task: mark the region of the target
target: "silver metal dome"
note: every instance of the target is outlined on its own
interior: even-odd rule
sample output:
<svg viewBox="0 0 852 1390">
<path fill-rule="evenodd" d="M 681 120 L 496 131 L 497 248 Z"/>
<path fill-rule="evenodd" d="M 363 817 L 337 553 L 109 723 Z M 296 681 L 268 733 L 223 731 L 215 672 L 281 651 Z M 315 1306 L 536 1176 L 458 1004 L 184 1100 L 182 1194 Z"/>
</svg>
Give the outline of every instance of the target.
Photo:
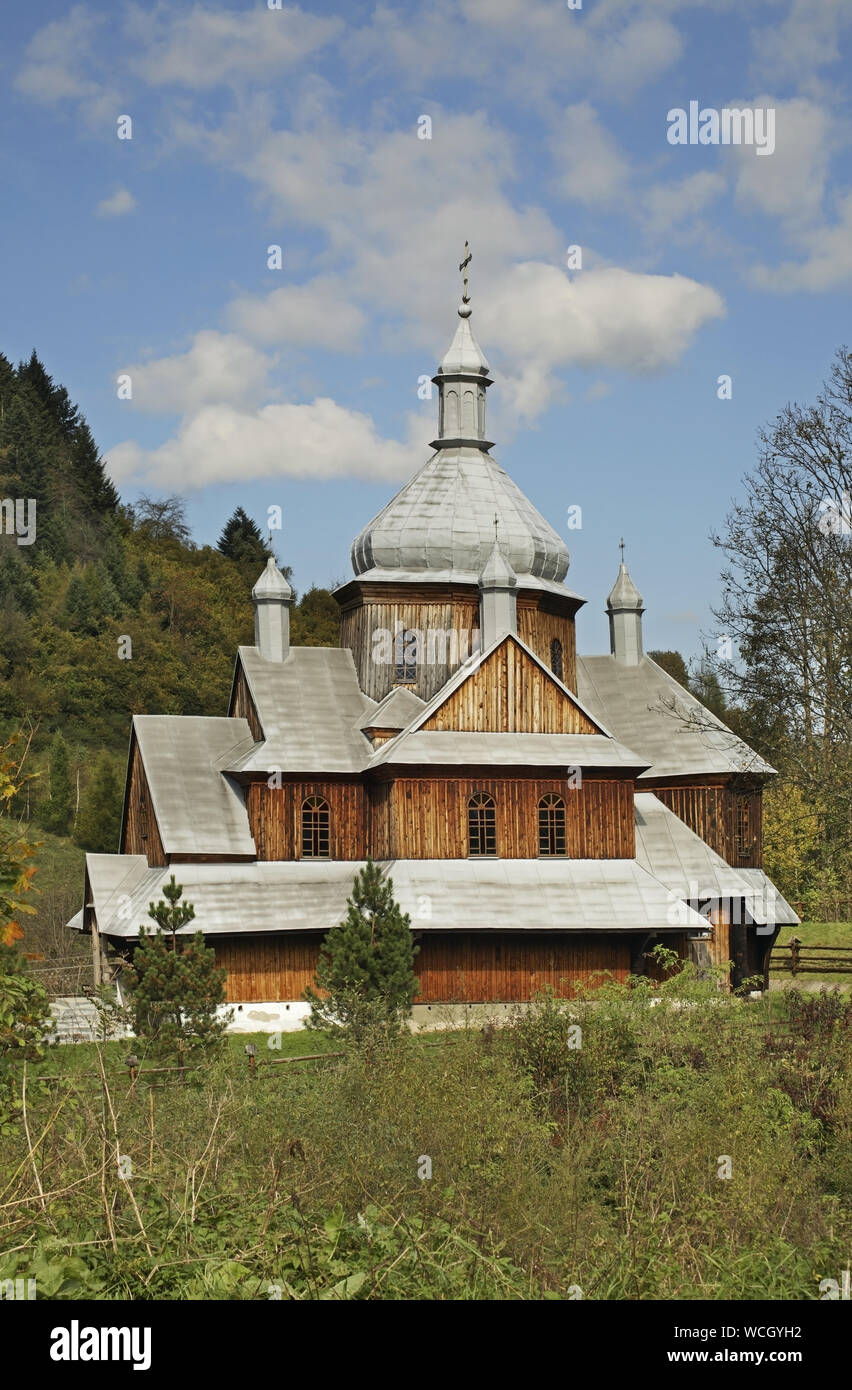
<svg viewBox="0 0 852 1390">
<path fill-rule="evenodd" d="M 494 547 L 496 517 L 501 550 L 522 584 L 524 575 L 561 584 L 571 561 L 566 545 L 507 474 L 489 455 L 476 447 L 442 448 L 361 532 L 352 545 L 351 559 L 356 576 L 376 569 L 424 575 L 428 570 L 468 577 L 475 583 Z"/>
</svg>

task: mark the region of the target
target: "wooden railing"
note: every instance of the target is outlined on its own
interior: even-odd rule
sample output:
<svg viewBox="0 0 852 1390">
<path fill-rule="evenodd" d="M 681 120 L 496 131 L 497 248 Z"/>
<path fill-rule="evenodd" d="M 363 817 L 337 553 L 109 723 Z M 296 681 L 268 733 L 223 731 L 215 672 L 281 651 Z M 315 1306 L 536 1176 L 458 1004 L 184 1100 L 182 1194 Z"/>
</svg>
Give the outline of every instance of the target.
<svg viewBox="0 0 852 1390">
<path fill-rule="evenodd" d="M 852 946 L 832 946 L 803 943 L 799 938 L 793 937 L 790 942 L 783 945 L 776 945 L 773 949 L 769 970 L 790 972 L 795 976 L 802 973 L 831 974 L 836 973 L 852 973 Z"/>
</svg>

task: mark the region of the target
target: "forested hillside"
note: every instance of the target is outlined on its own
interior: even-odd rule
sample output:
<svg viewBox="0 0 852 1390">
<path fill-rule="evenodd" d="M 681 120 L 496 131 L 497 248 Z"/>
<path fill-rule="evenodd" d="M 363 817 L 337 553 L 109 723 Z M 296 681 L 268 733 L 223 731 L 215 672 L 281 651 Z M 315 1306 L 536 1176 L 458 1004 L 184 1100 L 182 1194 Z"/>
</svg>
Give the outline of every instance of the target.
<svg viewBox="0 0 852 1390">
<path fill-rule="evenodd" d="M 0 743 L 15 730 L 31 732 L 25 800 L 17 809 L 41 826 L 61 836 L 72 834 L 85 849 L 114 850 L 131 715 L 138 713 L 217 715 L 225 714 L 237 645 L 254 641 L 251 590 L 269 552 L 255 524 L 239 509 L 225 524 L 218 547 L 194 545 L 187 527 L 180 498 L 144 499 L 133 508 L 121 504 L 83 415 L 34 355 L 16 368 L 0 354 L 0 499 L 34 499 L 36 506 L 35 543 L 19 544 L 7 521 L 0 536 Z M 312 645 L 337 645 L 337 606 L 327 590 L 312 589 L 294 605 L 293 642 Z"/>
</svg>

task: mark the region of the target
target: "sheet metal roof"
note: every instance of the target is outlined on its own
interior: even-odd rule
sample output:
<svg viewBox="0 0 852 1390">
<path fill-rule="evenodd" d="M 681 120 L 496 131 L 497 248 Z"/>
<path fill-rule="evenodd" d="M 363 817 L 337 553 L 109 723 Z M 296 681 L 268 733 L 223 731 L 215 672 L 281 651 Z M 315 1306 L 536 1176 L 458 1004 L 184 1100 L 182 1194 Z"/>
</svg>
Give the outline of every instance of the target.
<svg viewBox="0 0 852 1390">
<path fill-rule="evenodd" d="M 758 903 L 762 902 L 766 921 L 773 921 L 779 926 L 798 925 L 801 920 L 789 903 L 779 892 L 763 870 L 755 868 L 738 868 L 737 873 L 750 884 L 756 896 L 754 900 Z"/>
<path fill-rule="evenodd" d="M 746 871 L 731 867 L 652 793 L 637 793 L 635 797 L 636 855 L 638 861 L 679 897 L 694 903 L 698 900 L 743 900 L 752 919 L 762 926 L 770 920 L 771 904 L 767 899 L 765 884 L 759 884 L 746 877 Z"/>
<path fill-rule="evenodd" d="M 578 931 L 679 930 L 706 925 L 700 915 L 674 900 L 671 892 L 634 860 L 464 860 L 395 860 L 382 865 L 393 881 L 395 896 L 417 930 L 574 930 Z M 173 871 L 184 888 L 184 901 L 194 903 L 196 918 L 182 933 L 231 934 L 295 930 L 325 931 L 343 919 L 355 875 L 364 863 L 355 861 L 230 863 L 224 864 L 191 863 L 148 869 L 139 856 L 86 856 L 100 932 L 108 936 L 136 938 L 140 923 L 148 924 L 148 903 L 158 898 Z M 102 863 L 107 858 L 129 860 L 123 877 L 119 866 Z"/>
<path fill-rule="evenodd" d="M 230 761 L 238 760 L 255 745 L 245 719 L 185 716 L 134 716 L 133 725 L 147 779 L 150 795 L 165 854 L 256 855 L 256 847 L 250 831 L 242 789 L 219 770 Z"/>
<path fill-rule="evenodd" d="M 618 738 L 639 751 L 649 767 L 644 777 L 716 774 L 736 772 L 771 773 L 775 770 L 646 655 L 637 666 L 630 666 L 617 662 L 612 656 L 578 657 L 578 687 L 580 696 L 598 721 L 603 720 Z M 679 714 L 695 721 L 695 726 L 686 726 Z M 676 706 L 674 711 L 665 707 L 667 702 Z"/>
<path fill-rule="evenodd" d="M 593 769 L 640 770 L 647 766 L 646 761 L 610 737 L 599 734 L 552 734 L 468 732 L 462 731 L 421 731 L 404 733 L 380 746 L 369 762 L 370 767 L 386 764 L 431 765 L 471 764 L 500 766 L 577 767 Z"/>
<path fill-rule="evenodd" d="M 372 707 L 362 719 L 359 726 L 362 730 L 373 727 L 377 728 L 402 730 L 417 719 L 426 706 L 424 701 L 412 691 L 403 686 L 395 687 L 379 702 Z"/>
<path fill-rule="evenodd" d="M 346 648 L 293 647 L 284 662 L 266 661 L 254 647 L 239 647 L 239 656 L 266 740 L 230 763 L 230 772 L 267 772 L 276 767 L 293 772 L 357 772 L 365 766 L 373 750 L 368 738 L 358 729 L 365 716 L 376 709 L 376 703 L 360 691 L 352 653 Z"/>
</svg>

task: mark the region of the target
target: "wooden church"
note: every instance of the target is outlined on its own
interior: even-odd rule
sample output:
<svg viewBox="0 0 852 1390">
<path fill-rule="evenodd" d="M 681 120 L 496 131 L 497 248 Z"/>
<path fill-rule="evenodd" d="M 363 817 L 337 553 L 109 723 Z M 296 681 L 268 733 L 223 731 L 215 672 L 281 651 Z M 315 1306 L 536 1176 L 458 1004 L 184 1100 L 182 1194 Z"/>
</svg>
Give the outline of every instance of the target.
<svg viewBox="0 0 852 1390">
<path fill-rule="evenodd" d="M 648 951 L 660 941 L 702 964 L 733 962 L 733 982 L 764 972 L 779 925 L 798 921 L 761 869 L 761 794 L 773 770 L 642 651 L 642 599 L 623 562 L 608 601 L 610 654 L 577 658 L 574 616 L 585 601 L 564 584 L 570 557 L 563 541 L 491 456 L 485 418 L 490 369 L 472 330 L 469 298 L 465 292 L 453 341 L 437 370 L 438 428 L 430 459 L 353 541 L 353 578 L 339 589 L 340 647 L 292 648 L 289 638 L 290 587 L 271 559 L 254 588 L 255 645 L 238 649 L 229 708 L 222 718 L 139 716 L 133 720 L 119 854 L 87 856 L 84 907 L 70 925 L 92 935 L 97 976 L 117 978 L 163 885 L 174 872 L 202 930 L 225 968 L 239 1027 L 299 1027 L 322 940 L 343 919 L 354 876 L 369 856 L 383 866 L 419 940 L 420 1006 L 527 1001 L 546 985 L 569 997 L 578 985 L 649 970 Z"/>
</svg>

